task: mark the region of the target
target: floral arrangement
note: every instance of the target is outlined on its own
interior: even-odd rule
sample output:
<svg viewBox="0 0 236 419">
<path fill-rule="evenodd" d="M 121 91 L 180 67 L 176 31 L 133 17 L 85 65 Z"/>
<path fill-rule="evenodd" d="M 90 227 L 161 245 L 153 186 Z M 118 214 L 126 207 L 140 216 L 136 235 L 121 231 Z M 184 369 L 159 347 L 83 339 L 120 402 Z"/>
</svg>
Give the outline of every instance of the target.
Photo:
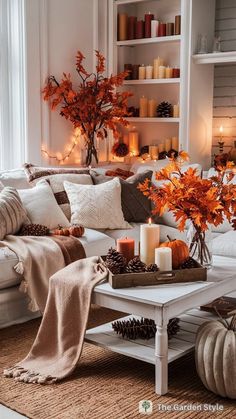
<svg viewBox="0 0 236 419">
<path fill-rule="evenodd" d="M 92 73 L 88 73 L 84 67 L 83 62 L 85 58 L 79 50 L 76 57 L 76 70 L 80 80 L 78 88 L 74 89 L 71 79 L 71 75 L 63 73 L 63 77 L 59 83 L 54 76 L 49 76 L 46 85 L 43 90 L 43 100 L 50 101 L 51 110 L 53 110 L 60 106 L 60 115 L 72 122 L 74 128 L 79 128 L 84 137 L 87 150 L 87 155 L 86 164 L 90 165 L 93 155 L 98 163 L 98 157 L 95 145 L 95 137 L 103 139 L 107 136 L 107 129 L 111 129 L 115 138 L 119 138 L 118 123 L 125 126 L 129 123 L 123 118 L 128 115 L 127 105 L 128 99 L 132 94 L 127 91 L 119 92 L 116 88 L 122 85 L 124 80 L 127 76 L 127 72 L 122 72 L 117 75 L 108 77 L 104 77 L 105 67 L 105 58 L 99 51 L 95 51 L 97 61 L 96 72 Z"/>
<path fill-rule="evenodd" d="M 208 257 L 208 250 L 205 244 L 205 235 L 209 225 L 219 226 L 224 220 L 224 216 L 231 224 L 236 231 L 236 185 L 231 182 L 234 176 L 234 163 L 227 161 L 222 165 L 220 162 L 215 168 L 217 174 L 209 179 L 203 179 L 197 174 L 197 170 L 189 167 L 185 172 L 181 171 L 182 164 L 189 159 L 188 153 L 181 151 L 178 158 L 171 157 L 167 166 L 156 173 L 156 181 L 165 181 L 161 187 L 151 185 L 149 179 L 139 186 L 140 190 L 153 201 L 155 207 L 153 211 L 154 214 L 162 215 L 166 211 L 172 211 L 180 231 L 184 230 L 187 221 L 190 220 L 194 229 L 194 234 L 191 246 L 197 250 L 202 264 Z"/>
</svg>

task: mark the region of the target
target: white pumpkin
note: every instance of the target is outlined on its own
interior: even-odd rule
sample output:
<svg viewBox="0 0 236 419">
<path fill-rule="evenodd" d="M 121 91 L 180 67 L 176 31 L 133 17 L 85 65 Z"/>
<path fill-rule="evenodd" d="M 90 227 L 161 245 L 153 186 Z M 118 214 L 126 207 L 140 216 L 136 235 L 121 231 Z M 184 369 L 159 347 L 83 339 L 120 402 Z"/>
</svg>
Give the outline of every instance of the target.
<svg viewBox="0 0 236 419">
<path fill-rule="evenodd" d="M 196 367 L 199 376 L 206 388 L 214 393 L 227 398 L 236 399 L 236 331 L 235 327 L 236 321 L 236 315 L 229 326 L 229 327 L 220 320 L 207 322 L 200 326 L 196 337 L 195 354 Z"/>
</svg>

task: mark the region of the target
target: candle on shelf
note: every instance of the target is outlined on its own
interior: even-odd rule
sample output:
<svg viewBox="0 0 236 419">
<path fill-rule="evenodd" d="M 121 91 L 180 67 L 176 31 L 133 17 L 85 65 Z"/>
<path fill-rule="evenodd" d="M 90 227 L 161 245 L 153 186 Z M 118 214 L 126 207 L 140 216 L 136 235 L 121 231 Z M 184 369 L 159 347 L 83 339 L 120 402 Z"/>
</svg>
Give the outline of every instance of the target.
<svg viewBox="0 0 236 419">
<path fill-rule="evenodd" d="M 159 68 L 159 79 L 161 79 L 165 78 L 166 72 L 166 67 L 162 65 L 160 65 Z"/>
<path fill-rule="evenodd" d="M 151 218 L 150 218 L 148 223 L 140 226 L 140 257 L 141 261 L 147 264 L 154 263 L 155 261 L 155 248 L 159 246 L 160 231 L 160 227 L 156 224 L 152 224 L 152 222 Z"/>
<path fill-rule="evenodd" d="M 179 141 L 177 137 L 172 137 L 172 149 L 178 151 L 179 147 Z"/>
<path fill-rule="evenodd" d="M 171 271 L 172 269 L 172 249 L 167 247 L 161 247 L 155 249 L 155 262 L 161 271 Z"/>
<path fill-rule="evenodd" d="M 133 65 L 131 64 L 124 64 L 124 71 L 127 71 L 128 73 L 128 74 L 125 79 L 127 80 L 131 80 L 132 78 L 132 73 Z"/>
<path fill-rule="evenodd" d="M 159 153 L 163 152 L 164 150 L 164 143 L 160 143 L 158 146 Z"/>
<path fill-rule="evenodd" d="M 164 64 L 164 60 L 158 56 L 155 60 L 154 58 L 153 67 L 153 77 L 154 79 L 158 79 L 159 77 L 159 66 L 165 65 Z"/>
<path fill-rule="evenodd" d="M 157 20 L 152 20 L 151 23 L 151 37 L 154 38 L 152 37 L 157 37 L 158 35 L 158 31 L 159 21 Z"/>
<path fill-rule="evenodd" d="M 153 66 L 149 65 L 147 66 L 146 67 L 146 71 L 145 76 L 146 74 L 146 79 L 152 79 L 153 77 Z"/>
<path fill-rule="evenodd" d="M 144 38 L 144 21 L 142 20 L 138 21 L 137 20 L 135 27 L 135 37 L 136 39 L 140 39 Z"/>
<path fill-rule="evenodd" d="M 149 153 L 152 160 L 158 160 L 158 145 L 150 145 L 149 148 Z"/>
<path fill-rule="evenodd" d="M 129 149 L 130 155 L 135 156 L 139 155 L 139 133 L 135 130 L 135 126 L 129 133 Z"/>
<path fill-rule="evenodd" d="M 134 253 L 135 243 L 134 239 L 126 237 L 127 238 L 123 238 L 117 239 L 117 251 L 119 252 L 126 258 L 127 262 L 134 258 Z"/>
<path fill-rule="evenodd" d="M 154 99 L 150 99 L 148 102 L 148 117 L 155 117 L 156 115 L 157 101 Z"/>
<path fill-rule="evenodd" d="M 166 36 L 166 23 L 164 23 L 160 22 L 158 28 L 158 36 L 163 37 L 161 36 Z"/>
<path fill-rule="evenodd" d="M 175 17 L 175 35 L 180 35 L 181 33 L 181 17 L 182 16 L 178 15 L 176 16 Z"/>
<path fill-rule="evenodd" d="M 139 69 L 140 65 L 138 64 L 134 64 L 132 67 L 132 78 L 133 80 L 137 80 L 139 77 Z"/>
<path fill-rule="evenodd" d="M 148 14 L 145 14 L 145 38 L 150 38 L 151 36 L 151 22 L 154 18 L 154 15 L 149 12 Z"/>
<path fill-rule="evenodd" d="M 170 139 L 165 139 L 165 151 L 168 152 L 171 150 L 172 146 L 172 140 Z"/>
<path fill-rule="evenodd" d="M 172 77 L 175 78 L 179 78 L 180 76 L 180 69 L 178 67 L 174 67 L 173 69 L 173 73 Z"/>
<path fill-rule="evenodd" d="M 140 107 L 139 113 L 139 117 L 143 117 L 143 118 L 147 117 L 148 111 L 148 99 L 144 96 L 143 95 L 140 99 L 139 104 L 139 109 Z"/>
<path fill-rule="evenodd" d="M 139 68 L 139 74 L 138 72 L 139 76 L 139 80 L 141 80 L 145 79 L 146 73 L 146 68 L 144 64 L 142 64 Z"/>
<path fill-rule="evenodd" d="M 173 117 L 175 118 L 179 118 L 179 104 L 175 104 L 174 106 L 173 104 Z"/>
<path fill-rule="evenodd" d="M 128 19 L 128 39 L 130 40 L 135 39 L 135 30 L 137 18 L 136 16 L 129 16 Z"/>
<path fill-rule="evenodd" d="M 129 138 L 128 134 L 124 134 L 123 137 L 123 143 L 127 145 L 129 145 Z"/>
<path fill-rule="evenodd" d="M 166 36 L 170 36 L 174 35 L 174 23 L 167 23 L 166 26 Z"/>
<path fill-rule="evenodd" d="M 166 66 L 165 73 L 165 77 L 168 78 L 172 78 L 173 72 L 173 68 L 172 68 L 168 66 L 167 68 Z"/>
<path fill-rule="evenodd" d="M 122 41 L 127 40 L 127 35 L 128 19 L 128 15 L 125 13 L 122 13 L 118 14 L 118 37 L 119 41 Z"/>
</svg>

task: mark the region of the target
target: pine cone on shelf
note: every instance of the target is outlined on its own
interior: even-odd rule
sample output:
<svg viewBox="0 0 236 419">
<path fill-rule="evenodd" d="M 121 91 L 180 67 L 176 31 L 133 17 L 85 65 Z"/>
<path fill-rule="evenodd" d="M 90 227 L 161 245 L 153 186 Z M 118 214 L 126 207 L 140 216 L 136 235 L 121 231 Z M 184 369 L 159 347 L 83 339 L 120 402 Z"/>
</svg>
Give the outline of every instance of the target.
<svg viewBox="0 0 236 419">
<path fill-rule="evenodd" d="M 46 226 L 38 224 L 27 224 L 23 225 L 19 233 L 19 235 L 24 236 L 44 236 L 49 235 L 49 230 Z"/>
<path fill-rule="evenodd" d="M 158 266 L 155 264 L 150 264 L 146 266 L 146 271 L 149 272 L 155 272 L 159 270 Z"/>
<path fill-rule="evenodd" d="M 163 101 L 157 107 L 157 116 L 159 117 L 168 118 L 172 116 L 172 106 L 169 102 Z"/>
<path fill-rule="evenodd" d="M 190 257 L 184 261 L 180 266 L 180 269 L 186 269 L 195 268 L 199 267 L 199 266 L 196 260 Z"/>
<path fill-rule="evenodd" d="M 110 248 L 106 257 L 106 264 L 109 269 L 114 273 L 121 273 L 125 270 L 126 264 L 126 260 L 122 254 L 116 250 L 112 248 Z M 110 265 L 116 272 L 113 272 L 112 269 L 110 269 L 108 265 Z M 121 272 L 117 272 L 117 271 L 119 267 L 120 271 Z M 116 268 L 115 266 L 116 264 Z"/>
<path fill-rule="evenodd" d="M 142 262 L 138 256 L 130 260 L 126 268 L 126 272 L 130 273 L 134 273 L 145 272 L 146 270 L 146 264 Z"/>
<path fill-rule="evenodd" d="M 127 320 L 118 320 L 112 323 L 112 327 L 115 332 L 120 335 L 124 338 L 126 338 L 134 340 L 139 338 L 146 340 L 150 339 L 154 337 L 156 332 L 156 326 L 154 320 L 145 318 L 138 319 L 134 318 L 131 318 Z M 174 318 L 169 320 L 167 328 L 168 338 L 169 339 L 175 335 L 176 335 L 180 328 L 179 323 L 179 318 Z"/>
</svg>

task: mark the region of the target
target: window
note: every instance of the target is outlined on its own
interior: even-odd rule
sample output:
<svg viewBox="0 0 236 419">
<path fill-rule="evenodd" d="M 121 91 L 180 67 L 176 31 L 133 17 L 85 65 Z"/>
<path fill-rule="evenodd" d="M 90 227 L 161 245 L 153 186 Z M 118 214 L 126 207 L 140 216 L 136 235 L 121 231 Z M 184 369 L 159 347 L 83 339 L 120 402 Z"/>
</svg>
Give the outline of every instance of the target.
<svg viewBox="0 0 236 419">
<path fill-rule="evenodd" d="M 9 169 L 19 167 L 24 163 L 26 155 L 26 95 L 25 46 L 25 0 L 0 0 L 0 96 L 0 169 Z"/>
</svg>

